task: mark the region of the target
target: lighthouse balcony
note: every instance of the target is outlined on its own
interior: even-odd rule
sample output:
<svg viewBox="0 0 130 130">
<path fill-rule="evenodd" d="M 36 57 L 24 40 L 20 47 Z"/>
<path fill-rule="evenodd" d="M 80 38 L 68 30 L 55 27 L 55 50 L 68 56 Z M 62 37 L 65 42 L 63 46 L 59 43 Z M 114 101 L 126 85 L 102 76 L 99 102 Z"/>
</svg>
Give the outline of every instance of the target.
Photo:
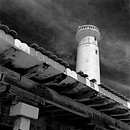
<svg viewBox="0 0 130 130">
<path fill-rule="evenodd" d="M 77 31 L 83 30 L 90 29 L 97 31 L 99 34 L 99 29 L 93 25 L 82 25 L 81 27 L 80 25 Z"/>
</svg>

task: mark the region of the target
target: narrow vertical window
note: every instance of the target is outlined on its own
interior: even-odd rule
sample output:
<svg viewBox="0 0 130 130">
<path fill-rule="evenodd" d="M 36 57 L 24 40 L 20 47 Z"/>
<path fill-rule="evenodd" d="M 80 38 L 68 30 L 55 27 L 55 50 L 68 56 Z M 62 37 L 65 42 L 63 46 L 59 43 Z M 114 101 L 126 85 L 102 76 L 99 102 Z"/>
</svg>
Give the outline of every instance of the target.
<svg viewBox="0 0 130 130">
<path fill-rule="evenodd" d="M 97 54 L 97 50 L 95 50 L 95 54 Z"/>
<path fill-rule="evenodd" d="M 94 37 L 95 42 L 96 41 L 96 37 Z"/>
</svg>

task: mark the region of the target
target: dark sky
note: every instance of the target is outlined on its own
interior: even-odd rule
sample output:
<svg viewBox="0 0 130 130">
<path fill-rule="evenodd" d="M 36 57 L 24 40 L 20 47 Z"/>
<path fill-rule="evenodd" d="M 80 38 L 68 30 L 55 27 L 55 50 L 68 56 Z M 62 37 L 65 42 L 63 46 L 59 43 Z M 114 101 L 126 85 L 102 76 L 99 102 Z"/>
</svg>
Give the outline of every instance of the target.
<svg viewBox="0 0 130 130">
<path fill-rule="evenodd" d="M 90 22 L 99 28 L 101 35 L 101 39 L 99 43 L 100 51 L 101 75 L 102 82 L 109 85 L 111 87 L 130 98 L 130 1 L 128 0 L 0 0 L 0 21 L 4 24 L 8 25 L 12 29 L 18 32 L 20 40 L 27 43 L 29 45 L 36 42 L 39 46 L 43 46 L 47 50 L 48 50 L 60 57 L 69 62 L 71 69 L 75 70 L 76 54 L 76 49 L 78 45 L 75 38 L 76 31 L 79 25 L 86 24 L 89 15 Z"/>
</svg>

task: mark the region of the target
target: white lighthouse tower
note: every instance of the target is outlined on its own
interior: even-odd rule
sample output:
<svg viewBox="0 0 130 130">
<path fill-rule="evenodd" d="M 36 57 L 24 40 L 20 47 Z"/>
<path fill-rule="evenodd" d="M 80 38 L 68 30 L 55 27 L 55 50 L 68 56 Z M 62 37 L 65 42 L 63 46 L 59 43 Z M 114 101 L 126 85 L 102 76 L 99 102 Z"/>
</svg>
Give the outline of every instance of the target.
<svg viewBox="0 0 130 130">
<path fill-rule="evenodd" d="M 100 81 L 100 71 L 99 54 L 98 42 L 100 39 L 100 33 L 98 28 L 93 25 L 91 25 L 87 24 L 89 25 L 85 25 L 79 26 L 79 27 L 76 34 L 76 39 L 78 42 L 79 43 L 77 53 L 77 59 L 76 68 L 76 72 L 78 72 L 82 71 L 83 73 L 88 75 L 90 80 L 95 79 L 99 85 Z"/>
</svg>

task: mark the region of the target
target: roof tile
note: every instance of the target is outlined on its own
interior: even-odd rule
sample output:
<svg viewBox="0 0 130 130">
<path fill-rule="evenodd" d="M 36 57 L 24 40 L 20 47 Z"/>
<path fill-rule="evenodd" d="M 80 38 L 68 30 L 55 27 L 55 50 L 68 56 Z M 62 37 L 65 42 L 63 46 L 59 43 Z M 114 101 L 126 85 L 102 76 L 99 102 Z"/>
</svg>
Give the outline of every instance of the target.
<svg viewBox="0 0 130 130">
<path fill-rule="evenodd" d="M 33 48 L 34 48 L 37 52 L 39 48 L 38 44 L 34 43 L 29 46 Z"/>
<path fill-rule="evenodd" d="M 15 38 L 15 39 L 18 38 L 18 35 L 16 31 L 12 30 L 8 31 L 7 35 L 8 34 Z"/>
<path fill-rule="evenodd" d="M 15 38 L 19 37 L 18 36 L 17 32 L 13 30 L 10 30 L 9 27 L 3 24 L 0 24 L 0 29 L 2 29 L 5 33 L 10 35 Z"/>
<path fill-rule="evenodd" d="M 10 29 L 9 28 L 9 27 L 3 24 L 1 26 L 0 24 L 0 29 L 1 29 L 6 33 L 8 33 Z"/>
</svg>

